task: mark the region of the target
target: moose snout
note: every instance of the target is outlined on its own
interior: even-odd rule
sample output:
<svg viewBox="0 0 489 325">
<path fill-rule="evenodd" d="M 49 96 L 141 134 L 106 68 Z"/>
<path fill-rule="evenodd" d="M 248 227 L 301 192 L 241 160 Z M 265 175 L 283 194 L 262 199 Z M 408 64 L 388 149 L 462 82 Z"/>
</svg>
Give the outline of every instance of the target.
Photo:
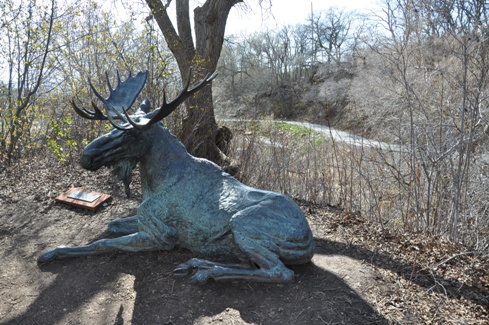
<svg viewBox="0 0 489 325">
<path fill-rule="evenodd" d="M 90 156 L 86 155 L 82 155 L 79 162 L 81 167 L 88 170 L 94 170 L 98 169 L 97 167 L 92 164 L 92 159 Z"/>
<path fill-rule="evenodd" d="M 107 166 L 113 163 L 115 158 L 123 152 L 123 137 L 121 137 L 122 132 L 118 130 L 115 130 L 94 140 L 84 148 L 84 150 L 79 162 L 82 168 L 92 171 L 98 170 L 100 168 L 105 165 Z"/>
<path fill-rule="evenodd" d="M 106 150 L 106 151 L 98 149 L 94 150 L 89 150 L 88 151 L 86 147 L 82 155 L 79 162 L 82 168 L 92 171 L 95 171 L 105 165 L 112 165 L 112 161 L 111 157 L 114 151 L 115 150 Z"/>
</svg>

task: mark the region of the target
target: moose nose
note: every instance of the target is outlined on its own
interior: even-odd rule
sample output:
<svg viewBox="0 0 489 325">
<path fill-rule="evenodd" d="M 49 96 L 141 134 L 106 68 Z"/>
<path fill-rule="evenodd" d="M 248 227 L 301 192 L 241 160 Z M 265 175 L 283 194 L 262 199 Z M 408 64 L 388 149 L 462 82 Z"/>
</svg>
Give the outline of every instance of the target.
<svg viewBox="0 0 489 325">
<path fill-rule="evenodd" d="M 90 170 L 91 168 L 91 159 L 90 157 L 86 155 L 82 155 L 79 162 L 82 168 Z"/>
</svg>

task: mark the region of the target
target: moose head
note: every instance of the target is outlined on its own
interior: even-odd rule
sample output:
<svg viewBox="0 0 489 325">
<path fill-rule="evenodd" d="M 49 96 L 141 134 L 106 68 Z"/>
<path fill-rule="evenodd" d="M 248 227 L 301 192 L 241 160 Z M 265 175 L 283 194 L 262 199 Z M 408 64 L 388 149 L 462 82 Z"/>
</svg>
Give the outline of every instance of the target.
<svg viewBox="0 0 489 325">
<path fill-rule="evenodd" d="M 81 167 L 94 172 L 103 166 L 112 166 L 117 177 L 124 182 L 126 195 L 130 196 L 130 185 L 132 178 L 132 171 L 136 164 L 147 151 L 151 142 L 151 127 L 167 116 L 189 97 L 207 85 L 216 77 L 217 73 L 209 74 L 194 86 L 189 89 L 191 76 L 190 72 L 185 86 L 176 98 L 169 103 L 166 102 L 166 93 L 163 97 L 164 101 L 161 107 L 151 111 L 151 105 L 149 100 L 145 99 L 134 113 L 129 116 L 128 112 L 143 88 L 147 79 L 147 72 L 139 72 L 134 78 L 130 73 L 128 78 L 123 83 L 117 70 L 117 86 L 113 90 L 108 74 L 106 74 L 107 82 L 110 93 L 108 98 L 104 98 L 96 89 L 89 79 L 89 84 L 96 97 L 105 105 L 105 113 L 92 101 L 93 111 L 78 106 L 73 98 L 71 102 L 74 109 L 81 117 L 91 120 L 107 120 L 115 127 L 111 132 L 93 141 L 86 147 L 80 160 Z"/>
</svg>

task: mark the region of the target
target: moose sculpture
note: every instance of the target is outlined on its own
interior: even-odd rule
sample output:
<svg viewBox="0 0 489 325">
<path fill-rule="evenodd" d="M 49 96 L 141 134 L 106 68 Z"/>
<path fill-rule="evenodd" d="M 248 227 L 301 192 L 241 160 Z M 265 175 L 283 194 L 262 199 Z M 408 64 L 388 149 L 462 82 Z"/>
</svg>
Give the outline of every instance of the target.
<svg viewBox="0 0 489 325">
<path fill-rule="evenodd" d="M 177 108 L 184 100 L 210 83 L 216 74 L 209 75 L 189 90 L 190 77 L 180 94 L 170 103 L 165 103 L 159 108 L 149 112 L 150 103 L 146 99 L 134 114 L 129 115 L 128 110 L 146 83 L 147 72 L 141 72 L 122 82 L 117 72 L 118 84 L 114 90 L 107 76 L 110 96 L 104 99 L 90 83 L 91 88 L 107 109 L 105 115 L 92 101 L 93 111 L 79 107 L 72 101 L 73 108 L 82 117 L 93 120 L 109 120 L 114 128 L 111 132 L 92 141 L 84 150 L 80 163 L 83 168 L 94 171 L 104 166 L 124 166 L 127 175 L 139 161 L 143 201 L 138 208 L 136 216 L 113 220 L 109 223 L 108 231 L 121 237 L 98 240 L 85 246 L 70 247 L 60 246 L 46 252 L 39 257 L 38 262 L 43 263 L 60 258 L 84 256 L 120 251 L 134 252 L 141 251 L 170 250 L 177 246 L 189 249 L 198 256 L 178 266 L 173 273 L 178 276 L 185 276 L 193 273 L 189 283 L 203 284 L 210 278 L 217 280 L 243 280 L 278 283 L 291 282 L 295 273 L 284 265 L 296 265 L 309 262 L 313 255 L 313 237 L 309 226 L 300 208 L 289 198 L 280 194 L 249 187 L 241 183 L 210 161 L 191 156 L 180 142 L 159 122 Z M 213 262 L 199 258 L 221 260 Z"/>
</svg>

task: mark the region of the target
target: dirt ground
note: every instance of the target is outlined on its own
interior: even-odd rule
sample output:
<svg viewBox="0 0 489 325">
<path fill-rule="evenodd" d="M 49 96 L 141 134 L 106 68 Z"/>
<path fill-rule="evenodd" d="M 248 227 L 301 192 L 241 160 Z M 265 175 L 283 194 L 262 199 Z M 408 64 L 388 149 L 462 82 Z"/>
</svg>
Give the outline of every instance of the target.
<svg viewBox="0 0 489 325">
<path fill-rule="evenodd" d="M 295 267 L 296 279 L 294 283 L 286 285 L 210 281 L 204 286 L 194 286 L 172 276 L 172 269 L 194 256 L 186 250 L 130 254 L 124 253 L 69 259 L 38 265 L 37 258 L 44 250 L 60 245 L 82 245 L 107 236 L 105 229 L 109 220 L 134 214 L 140 199 L 137 175 L 132 186 L 133 196 L 127 200 L 122 186 L 114 181 L 107 169 L 91 173 L 75 166 L 40 161 L 24 168 L 22 175 L 0 175 L 0 324 L 287 324 L 489 324 L 489 259 L 487 255 L 442 239 L 398 233 L 368 222 L 359 215 L 301 204 L 309 220 L 315 236 L 316 250 L 312 263 Z M 54 197 L 74 186 L 114 195 L 113 202 L 95 213 L 54 202 Z"/>
</svg>

